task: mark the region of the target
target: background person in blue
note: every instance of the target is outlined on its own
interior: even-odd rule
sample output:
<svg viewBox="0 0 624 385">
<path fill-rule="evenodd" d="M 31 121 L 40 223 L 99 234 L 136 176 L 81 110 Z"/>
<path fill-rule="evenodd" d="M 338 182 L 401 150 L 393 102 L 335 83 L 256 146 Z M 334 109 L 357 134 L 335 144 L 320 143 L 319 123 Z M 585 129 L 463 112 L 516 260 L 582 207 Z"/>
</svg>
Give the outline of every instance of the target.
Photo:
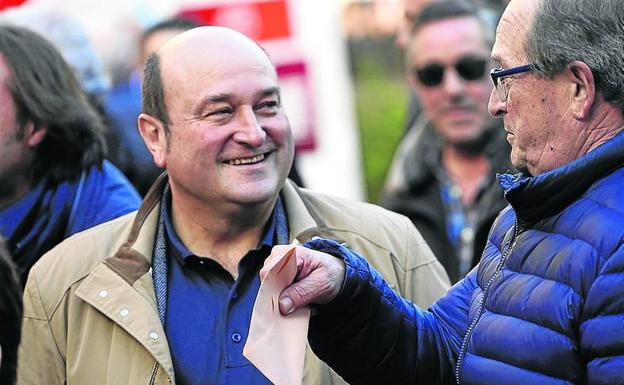
<svg viewBox="0 0 624 385">
<path fill-rule="evenodd" d="M 489 111 L 502 119 L 511 147 L 511 162 L 522 173 L 498 177 L 510 204 L 496 219 L 479 265 L 426 312 L 397 296 L 365 262 L 345 248 L 327 240 L 313 242 L 312 246 L 344 259 L 311 251 L 302 263 L 320 267 L 299 283 L 286 289 L 280 300 L 283 313 L 306 302 L 327 302 L 311 320 L 309 338 L 314 351 L 351 384 L 389 384 L 624 385 L 624 173 L 624 3 L 620 0 L 512 0 L 501 18 L 492 55 L 498 67 L 491 72 L 496 86 L 490 96 Z"/>
<path fill-rule="evenodd" d="M 123 175 L 105 159 L 104 128 L 99 117 L 89 105 L 70 68 L 48 41 L 33 32 L 18 27 L 0 26 L 0 141 L 0 233 L 6 240 L 23 282 L 31 266 L 48 250 L 73 234 L 137 209 L 140 202 L 139 196 Z"/>
</svg>

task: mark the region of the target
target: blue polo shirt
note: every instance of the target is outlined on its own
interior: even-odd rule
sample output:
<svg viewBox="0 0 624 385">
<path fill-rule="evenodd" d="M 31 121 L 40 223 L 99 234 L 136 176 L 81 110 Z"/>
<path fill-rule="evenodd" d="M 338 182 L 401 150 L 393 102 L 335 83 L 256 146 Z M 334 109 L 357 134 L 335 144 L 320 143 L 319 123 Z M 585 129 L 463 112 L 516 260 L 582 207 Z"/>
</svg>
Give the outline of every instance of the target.
<svg viewBox="0 0 624 385">
<path fill-rule="evenodd" d="M 164 223 L 168 254 L 167 297 L 167 307 L 165 329 L 173 361 L 177 385 L 197 385 L 272 384 L 242 354 L 249 328 L 252 310 L 260 284 L 258 273 L 269 254 L 276 238 L 275 210 L 265 229 L 260 246 L 248 252 L 239 263 L 239 277 L 235 280 L 220 264 L 209 258 L 193 255 L 180 240 L 175 231 L 171 222 L 170 205 L 164 212 Z"/>
</svg>

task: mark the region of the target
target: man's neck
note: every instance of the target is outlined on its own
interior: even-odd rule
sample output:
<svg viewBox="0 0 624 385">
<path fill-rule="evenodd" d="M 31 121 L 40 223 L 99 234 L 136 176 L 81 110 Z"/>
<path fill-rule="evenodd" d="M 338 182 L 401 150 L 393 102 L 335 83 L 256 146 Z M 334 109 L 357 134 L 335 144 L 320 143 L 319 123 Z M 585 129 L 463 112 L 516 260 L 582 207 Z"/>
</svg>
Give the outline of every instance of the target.
<svg viewBox="0 0 624 385">
<path fill-rule="evenodd" d="M 270 218 L 275 202 L 249 206 L 230 204 L 219 207 L 215 207 L 195 201 L 190 201 L 172 196 L 172 207 L 171 211 L 173 226 L 178 236 L 185 246 L 195 255 L 208 257 L 216 261 L 236 278 L 238 274 L 238 265 L 240 261 L 248 251 L 257 247 L 261 239 L 266 224 Z"/>
<path fill-rule="evenodd" d="M 490 168 L 489 161 L 484 153 L 468 153 L 461 151 L 455 146 L 448 144 L 442 147 L 441 161 L 443 166 L 453 183 L 457 184 L 461 188 L 462 194 L 462 201 L 465 206 L 472 206 L 476 200 L 479 190 L 480 185 L 489 172 Z"/>
<path fill-rule="evenodd" d="M 594 118 L 591 120 L 594 122 L 587 131 L 586 138 L 580 152 L 577 157 L 580 157 L 590 152 L 601 145 L 605 143 L 614 137 L 619 133 L 624 130 L 624 114 L 618 108 L 607 103 L 602 103 L 595 107 Z"/>
</svg>

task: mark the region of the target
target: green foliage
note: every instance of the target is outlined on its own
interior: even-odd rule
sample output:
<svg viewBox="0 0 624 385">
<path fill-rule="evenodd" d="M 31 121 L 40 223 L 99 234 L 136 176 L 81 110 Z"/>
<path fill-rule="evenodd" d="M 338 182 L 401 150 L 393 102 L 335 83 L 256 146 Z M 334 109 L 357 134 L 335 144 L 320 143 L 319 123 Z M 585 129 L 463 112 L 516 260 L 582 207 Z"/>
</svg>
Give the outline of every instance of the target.
<svg viewBox="0 0 624 385">
<path fill-rule="evenodd" d="M 367 200 L 371 202 L 377 202 L 387 170 L 397 145 L 403 133 L 407 102 L 407 89 L 401 68 L 400 54 L 392 44 L 386 40 L 382 42 L 370 41 L 359 42 L 352 45 L 353 74 L 356 97 L 357 119 L 360 131 L 361 145 L 367 196 Z"/>
</svg>

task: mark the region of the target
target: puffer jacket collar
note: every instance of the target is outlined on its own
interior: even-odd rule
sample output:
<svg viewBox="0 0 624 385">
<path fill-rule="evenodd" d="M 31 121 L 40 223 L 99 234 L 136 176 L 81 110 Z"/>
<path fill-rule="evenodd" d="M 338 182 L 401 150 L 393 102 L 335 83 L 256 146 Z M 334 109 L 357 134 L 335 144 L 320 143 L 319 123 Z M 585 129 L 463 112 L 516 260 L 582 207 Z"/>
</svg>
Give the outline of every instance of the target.
<svg viewBox="0 0 624 385">
<path fill-rule="evenodd" d="M 527 227 L 541 220 L 557 214 L 585 193 L 594 182 L 608 175 L 614 170 L 624 165 L 624 130 L 610 140 L 575 161 L 545 173 L 532 177 L 521 173 L 515 174 L 502 174 L 497 176 L 499 182 L 505 192 L 505 196 L 515 211 L 518 219 L 518 224 L 522 227 Z"/>
</svg>

